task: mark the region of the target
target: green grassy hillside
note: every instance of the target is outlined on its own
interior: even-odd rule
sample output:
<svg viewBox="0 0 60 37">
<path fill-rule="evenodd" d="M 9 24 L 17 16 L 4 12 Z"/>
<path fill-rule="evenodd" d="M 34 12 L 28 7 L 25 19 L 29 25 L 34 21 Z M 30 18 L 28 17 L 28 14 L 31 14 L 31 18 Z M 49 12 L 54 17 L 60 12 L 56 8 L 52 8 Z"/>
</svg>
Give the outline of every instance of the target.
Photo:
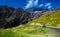
<svg viewBox="0 0 60 37">
<path fill-rule="evenodd" d="M 37 26 L 41 25 L 40 26 L 43 24 L 44 24 L 48 27 L 53 27 L 60 28 L 60 9 L 55 9 L 57 10 L 50 11 L 44 15 L 39 18 L 36 19 L 31 22 L 30 22 L 27 24 L 34 25 L 39 25 Z"/>
<path fill-rule="evenodd" d="M 59 37 L 57 34 L 57 32 L 55 32 L 52 30 L 48 28 L 44 28 L 40 27 L 43 23 L 44 24 L 48 27 L 60 27 L 60 9 L 56 9 L 58 10 L 50 11 L 44 15 L 36 19 L 31 22 L 30 22 L 25 25 L 21 25 L 16 27 L 5 29 L 0 29 L 0 37 Z"/>
<path fill-rule="evenodd" d="M 0 37 L 58 37 L 58 36 L 57 32 L 55 32 L 47 28 L 36 27 L 34 26 L 24 25 L 20 25 L 22 26 L 13 27 L 15 28 L 5 29 L 0 29 Z"/>
</svg>

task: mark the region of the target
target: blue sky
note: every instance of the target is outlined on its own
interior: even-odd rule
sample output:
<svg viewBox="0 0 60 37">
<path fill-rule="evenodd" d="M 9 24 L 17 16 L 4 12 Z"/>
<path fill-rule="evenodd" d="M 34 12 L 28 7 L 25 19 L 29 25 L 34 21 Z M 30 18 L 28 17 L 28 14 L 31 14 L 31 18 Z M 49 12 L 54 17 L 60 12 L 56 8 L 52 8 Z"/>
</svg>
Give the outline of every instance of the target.
<svg viewBox="0 0 60 37">
<path fill-rule="evenodd" d="M 3 5 L 11 6 L 12 7 L 16 8 L 20 7 L 24 7 L 26 4 L 26 0 L 0 0 L 0 6 Z"/>
<path fill-rule="evenodd" d="M 60 7 L 60 0 L 0 0 L 0 6 L 3 5 L 5 5 L 16 8 L 24 8 L 37 7 L 43 7 L 52 9 L 53 7 L 53 9 L 59 7 Z"/>
</svg>

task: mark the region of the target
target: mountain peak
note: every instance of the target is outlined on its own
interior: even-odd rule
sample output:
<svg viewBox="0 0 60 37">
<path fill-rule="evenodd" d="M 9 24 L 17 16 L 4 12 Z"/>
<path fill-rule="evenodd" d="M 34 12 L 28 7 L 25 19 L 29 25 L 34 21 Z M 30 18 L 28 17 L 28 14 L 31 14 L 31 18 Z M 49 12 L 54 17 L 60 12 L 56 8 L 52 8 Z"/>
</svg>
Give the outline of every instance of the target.
<svg viewBox="0 0 60 37">
<path fill-rule="evenodd" d="M 35 7 L 26 9 L 28 11 L 49 11 L 49 9 L 45 8 L 36 8 Z"/>
</svg>

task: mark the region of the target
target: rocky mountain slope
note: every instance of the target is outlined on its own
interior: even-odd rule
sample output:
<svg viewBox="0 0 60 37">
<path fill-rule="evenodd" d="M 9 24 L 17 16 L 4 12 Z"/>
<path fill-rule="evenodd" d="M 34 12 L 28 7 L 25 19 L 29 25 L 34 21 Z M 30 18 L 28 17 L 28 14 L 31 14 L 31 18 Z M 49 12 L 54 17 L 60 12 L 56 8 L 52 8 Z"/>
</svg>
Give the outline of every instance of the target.
<svg viewBox="0 0 60 37">
<path fill-rule="evenodd" d="M 60 28 L 60 8 L 58 8 L 52 11 L 48 11 L 47 13 L 40 17 L 36 19 L 31 22 L 28 23 L 28 24 L 36 26 L 34 25 L 36 25 L 40 26 L 45 25 L 48 27 L 53 27 Z"/>
<path fill-rule="evenodd" d="M 57 9 L 52 11 L 48 11 L 46 12 L 44 11 L 44 12 L 41 12 L 41 11 L 33 11 L 33 13 L 29 11 L 29 12 L 23 11 L 23 10 L 21 10 L 20 8 L 19 9 L 14 9 L 14 8 L 12 8 L 13 10 L 12 10 L 13 12 L 10 12 L 10 7 L 7 8 L 5 7 L 4 8 L 2 7 L 0 8 L 0 28 L 2 26 L 2 28 L 0 29 L 0 37 L 59 37 L 60 35 L 59 36 L 57 32 L 55 32 L 55 30 L 53 30 L 51 28 L 46 28 L 45 27 L 43 28 L 43 27 L 41 27 L 41 25 L 45 24 L 47 27 L 52 27 L 55 26 L 56 27 L 56 25 L 57 25 L 57 28 L 59 25 L 56 24 L 59 24 L 60 22 L 59 20 L 60 20 L 60 16 L 59 16 L 60 15 L 60 9 Z M 27 24 L 24 24 L 24 22 L 26 23 L 26 21 L 29 19 L 29 20 L 32 19 L 32 21 L 30 21 Z M 6 27 L 10 27 L 15 25 L 16 27 L 12 27 L 12 28 L 3 29 L 4 27 L 6 28 Z M 2 16 L 4 16 L 3 18 Z M 39 18 L 37 18 L 39 16 Z M 22 20 L 20 21 L 20 19 Z M 19 21 L 19 23 L 17 23 Z M 18 25 L 17 27 L 16 25 Z M 27 19 L 27 20 L 24 19 Z M 8 10 L 6 11 L 6 10 Z M 7 12 L 7 11 L 9 11 Z M 7 13 L 5 14 L 5 13 Z M 22 14 L 24 14 L 22 15 Z M 31 14 L 33 14 L 31 15 Z M 23 16 L 21 17 L 21 16 Z M 53 23 L 51 24 L 51 23 Z M 5 27 L 5 26 L 7 26 Z M 9 12 L 9 13 L 8 12 Z M 41 12 L 41 13 L 40 12 Z M 28 17 L 27 17 L 28 16 Z M 35 18 L 36 18 L 36 19 Z M 24 20 L 25 20 L 25 21 Z M 24 22 L 23 22 L 24 21 Z M 22 23 L 21 22 L 22 22 Z M 5 24 L 6 23 L 6 24 Z M 19 25 L 18 24 L 19 24 Z M 3 26 L 2 25 L 3 25 Z M 10 26 L 9 26 L 10 25 Z"/>
<path fill-rule="evenodd" d="M 29 17 L 30 13 L 25 12 L 23 9 L 19 8 L 15 9 L 11 7 L 4 6 L 0 6 L 0 28 L 6 28 L 16 26 L 20 24 L 24 24 L 28 22 L 28 19 L 30 19 L 30 15 Z"/>
<path fill-rule="evenodd" d="M 14 8 L 6 6 L 0 6 L 0 28 L 7 28 L 17 26 L 20 24 L 24 24 L 28 23 L 28 22 L 33 20 L 45 14 L 46 12 L 46 10 L 44 9 L 39 9 L 40 10 L 42 11 L 37 11 L 38 9 L 34 8 L 37 10 L 32 10 L 31 8 L 31 12 L 29 9 L 29 11 L 25 11 L 21 8 Z"/>
</svg>

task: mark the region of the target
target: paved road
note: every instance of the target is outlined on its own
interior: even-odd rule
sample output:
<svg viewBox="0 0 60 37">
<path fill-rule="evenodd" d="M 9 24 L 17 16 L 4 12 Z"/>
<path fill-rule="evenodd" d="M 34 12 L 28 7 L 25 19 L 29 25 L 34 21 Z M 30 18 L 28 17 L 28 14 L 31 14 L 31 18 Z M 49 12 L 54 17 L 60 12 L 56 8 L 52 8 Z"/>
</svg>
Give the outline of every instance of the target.
<svg viewBox="0 0 60 37">
<path fill-rule="evenodd" d="M 60 35 L 60 28 L 49 28 L 59 33 Z"/>
</svg>

